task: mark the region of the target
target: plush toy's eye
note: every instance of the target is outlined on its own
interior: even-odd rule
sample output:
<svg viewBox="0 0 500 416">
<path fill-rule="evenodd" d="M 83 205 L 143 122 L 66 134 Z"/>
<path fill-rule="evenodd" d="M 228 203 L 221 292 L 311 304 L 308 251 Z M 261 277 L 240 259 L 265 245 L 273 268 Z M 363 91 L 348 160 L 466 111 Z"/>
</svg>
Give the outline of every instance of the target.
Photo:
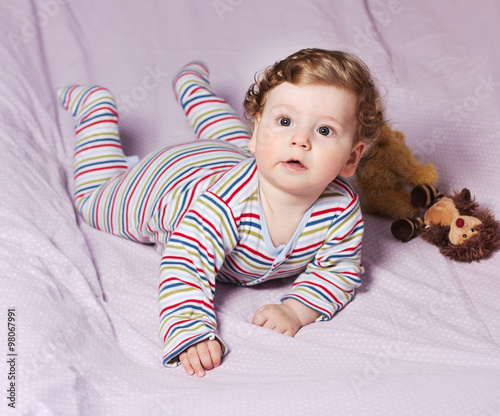
<svg viewBox="0 0 500 416">
<path fill-rule="evenodd" d="M 473 227 L 470 231 L 473 233 L 474 231 Z"/>
<path fill-rule="evenodd" d="M 463 238 L 467 238 L 467 234 L 463 234 Z"/>
</svg>

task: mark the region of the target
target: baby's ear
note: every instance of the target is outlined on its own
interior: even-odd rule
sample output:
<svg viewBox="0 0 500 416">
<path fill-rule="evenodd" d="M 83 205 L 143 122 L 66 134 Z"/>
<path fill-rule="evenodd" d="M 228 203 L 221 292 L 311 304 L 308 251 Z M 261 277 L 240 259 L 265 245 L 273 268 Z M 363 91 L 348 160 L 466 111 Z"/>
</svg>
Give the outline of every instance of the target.
<svg viewBox="0 0 500 416">
<path fill-rule="evenodd" d="M 256 137 L 258 129 L 258 126 L 260 122 L 260 116 L 259 114 L 255 116 L 255 121 L 254 123 L 252 136 L 249 142 L 248 143 L 248 149 L 251 153 L 255 153 L 256 145 Z"/>
<path fill-rule="evenodd" d="M 256 142 L 255 135 L 255 129 L 253 134 L 251 138 L 248 143 L 248 149 L 251 153 L 255 153 L 255 140 Z"/>
<path fill-rule="evenodd" d="M 349 177 L 353 175 L 366 148 L 366 143 L 360 141 L 355 144 L 351 150 L 350 156 L 348 160 L 340 172 L 340 175 L 344 177 Z"/>
</svg>

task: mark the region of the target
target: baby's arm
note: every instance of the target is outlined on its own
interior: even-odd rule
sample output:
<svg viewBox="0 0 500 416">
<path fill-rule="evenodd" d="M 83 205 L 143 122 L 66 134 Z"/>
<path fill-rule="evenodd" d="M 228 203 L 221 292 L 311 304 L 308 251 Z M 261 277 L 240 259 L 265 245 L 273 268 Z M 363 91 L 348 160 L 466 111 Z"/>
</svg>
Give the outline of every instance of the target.
<svg viewBox="0 0 500 416">
<path fill-rule="evenodd" d="M 164 366 L 173 367 L 185 362 L 187 373 L 197 372 L 200 376 L 220 362 L 220 357 L 227 352 L 227 348 L 217 332 L 213 297 L 215 290 L 215 278 L 224 260 L 225 253 L 233 249 L 237 240 L 237 224 L 227 220 L 233 218 L 228 207 L 222 204 L 216 195 L 206 192 L 197 201 L 192 209 L 185 215 L 173 234 L 169 238 L 164 251 L 160 268 L 159 304 L 160 308 L 160 334 L 164 342 Z"/>
<path fill-rule="evenodd" d="M 321 315 L 316 311 L 306 306 L 294 299 L 286 299 L 280 304 L 270 304 L 262 306 L 254 315 L 252 323 L 259 326 L 273 330 L 276 332 L 293 337 L 297 333 L 300 328 L 313 322 Z"/>
<path fill-rule="evenodd" d="M 253 318 L 253 323 L 293 337 L 301 327 L 309 324 L 319 319 L 324 320 L 331 319 L 334 314 L 353 298 L 355 288 L 361 284 L 358 275 L 362 273 L 363 269 L 360 263 L 361 244 L 363 231 L 363 221 L 356 196 L 337 217 L 330 224 L 325 241 L 316 254 L 314 259 L 295 281 L 290 292 L 283 297 L 281 305 L 266 305 L 259 309 Z"/>
</svg>

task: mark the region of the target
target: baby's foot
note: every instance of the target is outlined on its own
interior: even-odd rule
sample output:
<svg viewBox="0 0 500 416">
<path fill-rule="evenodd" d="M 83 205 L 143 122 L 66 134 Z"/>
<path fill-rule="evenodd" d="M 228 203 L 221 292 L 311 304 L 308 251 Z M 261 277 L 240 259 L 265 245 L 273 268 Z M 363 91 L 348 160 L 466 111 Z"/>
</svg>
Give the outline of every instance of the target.
<svg viewBox="0 0 500 416">
<path fill-rule="evenodd" d="M 115 100 L 112 94 L 105 88 L 98 86 L 89 86 L 71 85 L 58 89 L 57 93 L 60 101 L 63 107 L 72 114 L 79 124 L 99 113 L 106 112 L 108 116 L 114 117 L 118 117 Z"/>
<path fill-rule="evenodd" d="M 195 92 L 201 89 L 207 90 L 211 93 L 213 93 L 209 81 L 209 69 L 202 61 L 192 61 L 181 68 L 174 78 L 173 85 L 176 98 L 179 102 L 187 93 L 190 97 Z"/>
</svg>

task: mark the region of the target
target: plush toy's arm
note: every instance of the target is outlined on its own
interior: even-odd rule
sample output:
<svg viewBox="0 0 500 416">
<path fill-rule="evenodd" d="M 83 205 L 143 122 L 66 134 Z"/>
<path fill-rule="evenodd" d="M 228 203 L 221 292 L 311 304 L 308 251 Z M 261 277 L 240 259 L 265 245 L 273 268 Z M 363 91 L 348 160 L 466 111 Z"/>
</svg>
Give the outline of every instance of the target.
<svg viewBox="0 0 500 416">
<path fill-rule="evenodd" d="M 398 152 L 388 153 L 386 163 L 387 167 L 397 176 L 400 178 L 400 182 L 404 182 L 413 187 L 421 185 L 432 185 L 436 183 L 438 178 L 437 172 L 435 167 L 432 163 L 423 164 L 414 156 L 410 149 L 405 146 L 405 147 Z"/>
</svg>

